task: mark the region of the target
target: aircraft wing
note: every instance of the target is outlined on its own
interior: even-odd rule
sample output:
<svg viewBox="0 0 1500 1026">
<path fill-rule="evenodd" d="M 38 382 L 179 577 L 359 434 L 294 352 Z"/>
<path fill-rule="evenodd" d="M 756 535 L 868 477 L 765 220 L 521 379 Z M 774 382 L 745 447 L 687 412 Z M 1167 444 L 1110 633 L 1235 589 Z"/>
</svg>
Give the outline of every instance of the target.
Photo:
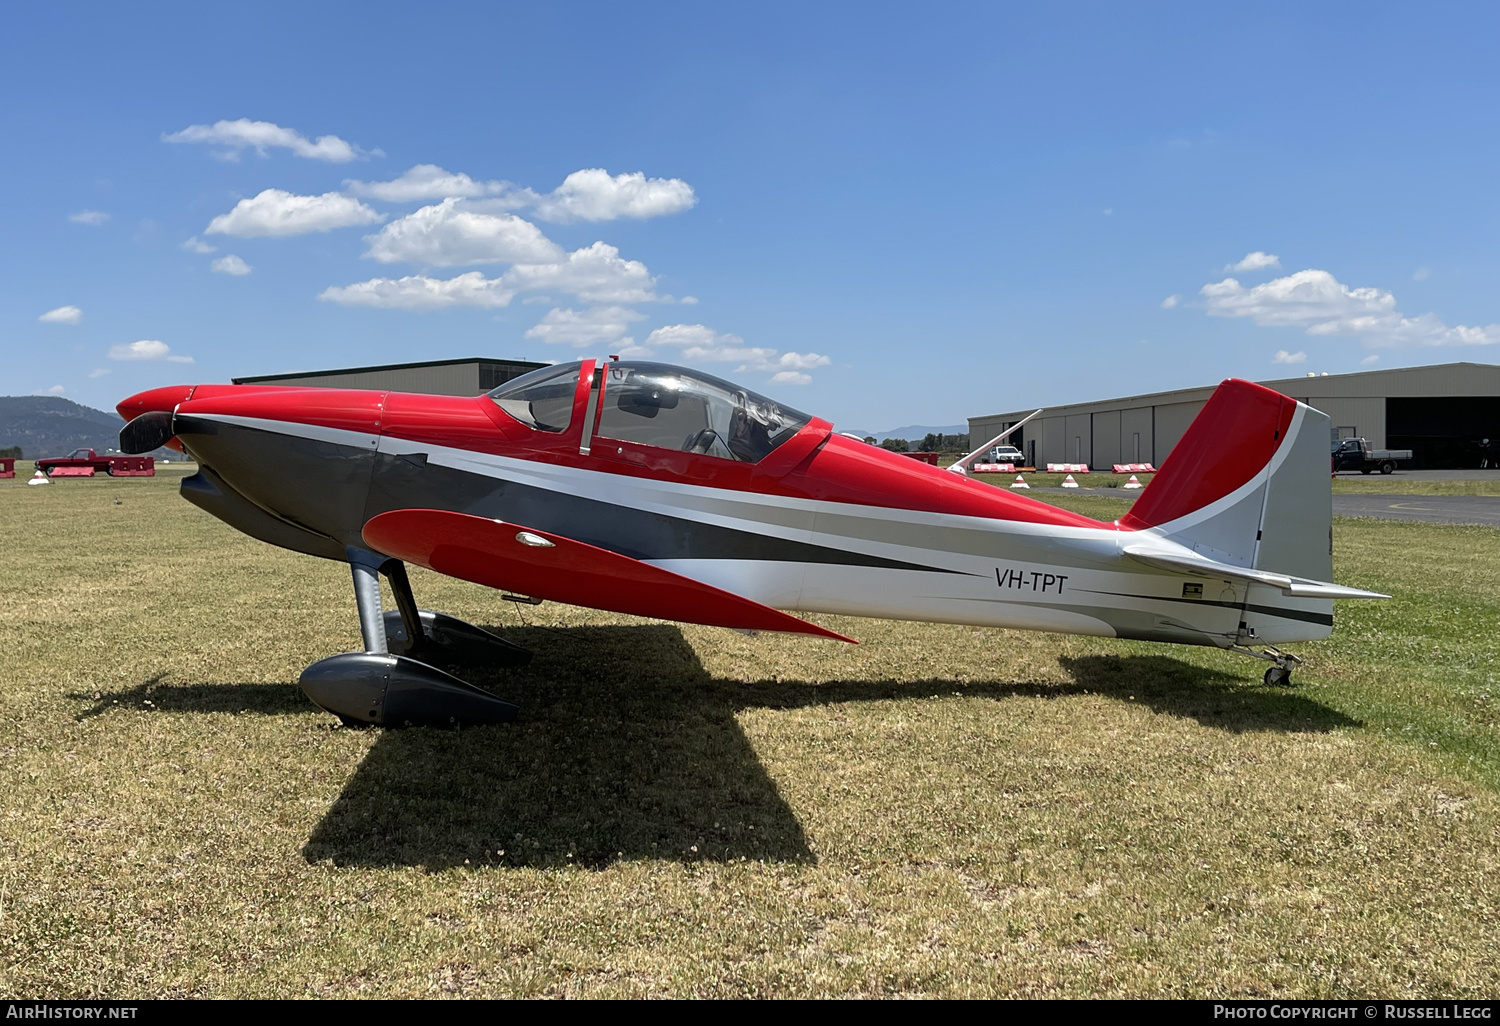
<svg viewBox="0 0 1500 1026">
<path fill-rule="evenodd" d="M 1212 577 L 1226 577 L 1277 588 L 1285 595 L 1297 597 L 1387 599 L 1389 595 L 1341 586 L 1335 584 L 1308 580 L 1256 569 L 1236 566 L 1211 560 L 1187 551 L 1166 551 L 1142 545 L 1126 546 L 1123 551 L 1128 556 L 1153 567 L 1173 572 L 1185 572 Z"/>
<path fill-rule="evenodd" d="M 379 514 L 365 523 L 362 536 L 371 549 L 453 577 L 549 600 L 641 616 L 742 629 L 793 632 L 852 642 L 849 638 L 760 603 L 634 558 L 558 535 L 483 517 L 432 509 L 402 509 Z"/>
</svg>

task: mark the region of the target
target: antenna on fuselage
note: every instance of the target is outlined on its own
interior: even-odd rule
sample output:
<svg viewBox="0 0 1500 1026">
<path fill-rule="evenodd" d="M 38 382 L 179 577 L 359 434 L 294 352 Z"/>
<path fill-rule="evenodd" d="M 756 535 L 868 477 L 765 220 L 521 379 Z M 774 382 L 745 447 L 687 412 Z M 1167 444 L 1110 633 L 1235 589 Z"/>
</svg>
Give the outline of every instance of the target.
<svg viewBox="0 0 1500 1026">
<path fill-rule="evenodd" d="M 1038 409 L 957 461 L 945 469 L 958 474 L 966 476 L 969 467 L 979 455 L 1004 440 L 1030 420 L 1041 413 L 1044 409 Z"/>
</svg>

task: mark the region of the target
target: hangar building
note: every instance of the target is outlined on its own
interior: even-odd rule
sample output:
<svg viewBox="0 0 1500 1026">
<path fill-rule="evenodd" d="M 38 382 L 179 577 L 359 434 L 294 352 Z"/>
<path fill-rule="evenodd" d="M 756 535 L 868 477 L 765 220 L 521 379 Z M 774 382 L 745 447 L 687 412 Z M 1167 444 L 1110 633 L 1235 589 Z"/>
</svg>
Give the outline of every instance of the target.
<svg viewBox="0 0 1500 1026">
<path fill-rule="evenodd" d="M 1500 365 L 1457 363 L 1263 381 L 1264 385 L 1330 414 L 1334 438 L 1366 437 L 1375 448 L 1413 449 L 1413 468 L 1479 467 L 1482 440 L 1500 440 Z M 1049 408 L 1010 438 L 1032 465 L 1071 462 L 1107 470 L 1115 463 L 1148 462 L 1160 466 L 1216 386 L 1187 389 Z M 969 418 L 970 438 L 976 446 L 1027 416 L 1031 409 Z"/>
<path fill-rule="evenodd" d="M 472 358 L 396 364 L 296 373 L 238 377 L 231 379 L 236 384 L 259 384 L 388 390 L 430 394 L 471 396 L 486 392 L 516 377 L 550 364 L 515 360 Z"/>
</svg>

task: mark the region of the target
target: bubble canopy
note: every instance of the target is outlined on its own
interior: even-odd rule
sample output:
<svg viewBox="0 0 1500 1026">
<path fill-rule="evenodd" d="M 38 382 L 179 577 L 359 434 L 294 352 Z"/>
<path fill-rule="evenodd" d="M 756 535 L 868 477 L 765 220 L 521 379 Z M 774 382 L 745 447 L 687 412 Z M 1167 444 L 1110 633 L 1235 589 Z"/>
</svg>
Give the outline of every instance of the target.
<svg viewBox="0 0 1500 1026">
<path fill-rule="evenodd" d="M 603 407 L 596 430 L 599 436 L 748 463 L 758 462 L 807 424 L 812 417 L 741 386 L 697 370 L 653 362 L 625 361 L 605 364 Z M 491 391 L 488 396 L 508 414 L 533 429 L 558 432 L 568 428 L 581 362 L 532 371 Z"/>
</svg>

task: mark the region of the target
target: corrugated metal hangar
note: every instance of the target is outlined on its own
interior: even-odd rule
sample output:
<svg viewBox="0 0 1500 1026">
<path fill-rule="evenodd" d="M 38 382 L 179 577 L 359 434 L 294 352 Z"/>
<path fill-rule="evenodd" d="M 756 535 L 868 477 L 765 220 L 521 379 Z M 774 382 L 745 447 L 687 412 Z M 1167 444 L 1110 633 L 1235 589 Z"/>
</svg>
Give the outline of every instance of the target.
<svg viewBox="0 0 1500 1026">
<path fill-rule="evenodd" d="M 1272 380 L 1261 383 L 1331 415 L 1334 437 L 1365 437 L 1377 448 L 1413 449 L 1413 468 L 1478 467 L 1481 440 L 1500 438 L 1500 365 L 1460 363 Z M 1075 462 L 1106 470 L 1115 463 L 1148 462 L 1160 465 L 1215 388 L 1203 387 L 1049 408 L 1010 438 L 1032 464 Z M 969 418 L 970 438 L 977 446 L 1026 416 L 1030 409 Z"/>
<path fill-rule="evenodd" d="M 444 395 L 478 395 L 521 375 L 550 364 L 524 361 L 472 358 L 384 365 L 310 372 L 238 377 L 231 379 L 236 384 L 263 384 L 341 388 L 375 389 Z"/>
</svg>

